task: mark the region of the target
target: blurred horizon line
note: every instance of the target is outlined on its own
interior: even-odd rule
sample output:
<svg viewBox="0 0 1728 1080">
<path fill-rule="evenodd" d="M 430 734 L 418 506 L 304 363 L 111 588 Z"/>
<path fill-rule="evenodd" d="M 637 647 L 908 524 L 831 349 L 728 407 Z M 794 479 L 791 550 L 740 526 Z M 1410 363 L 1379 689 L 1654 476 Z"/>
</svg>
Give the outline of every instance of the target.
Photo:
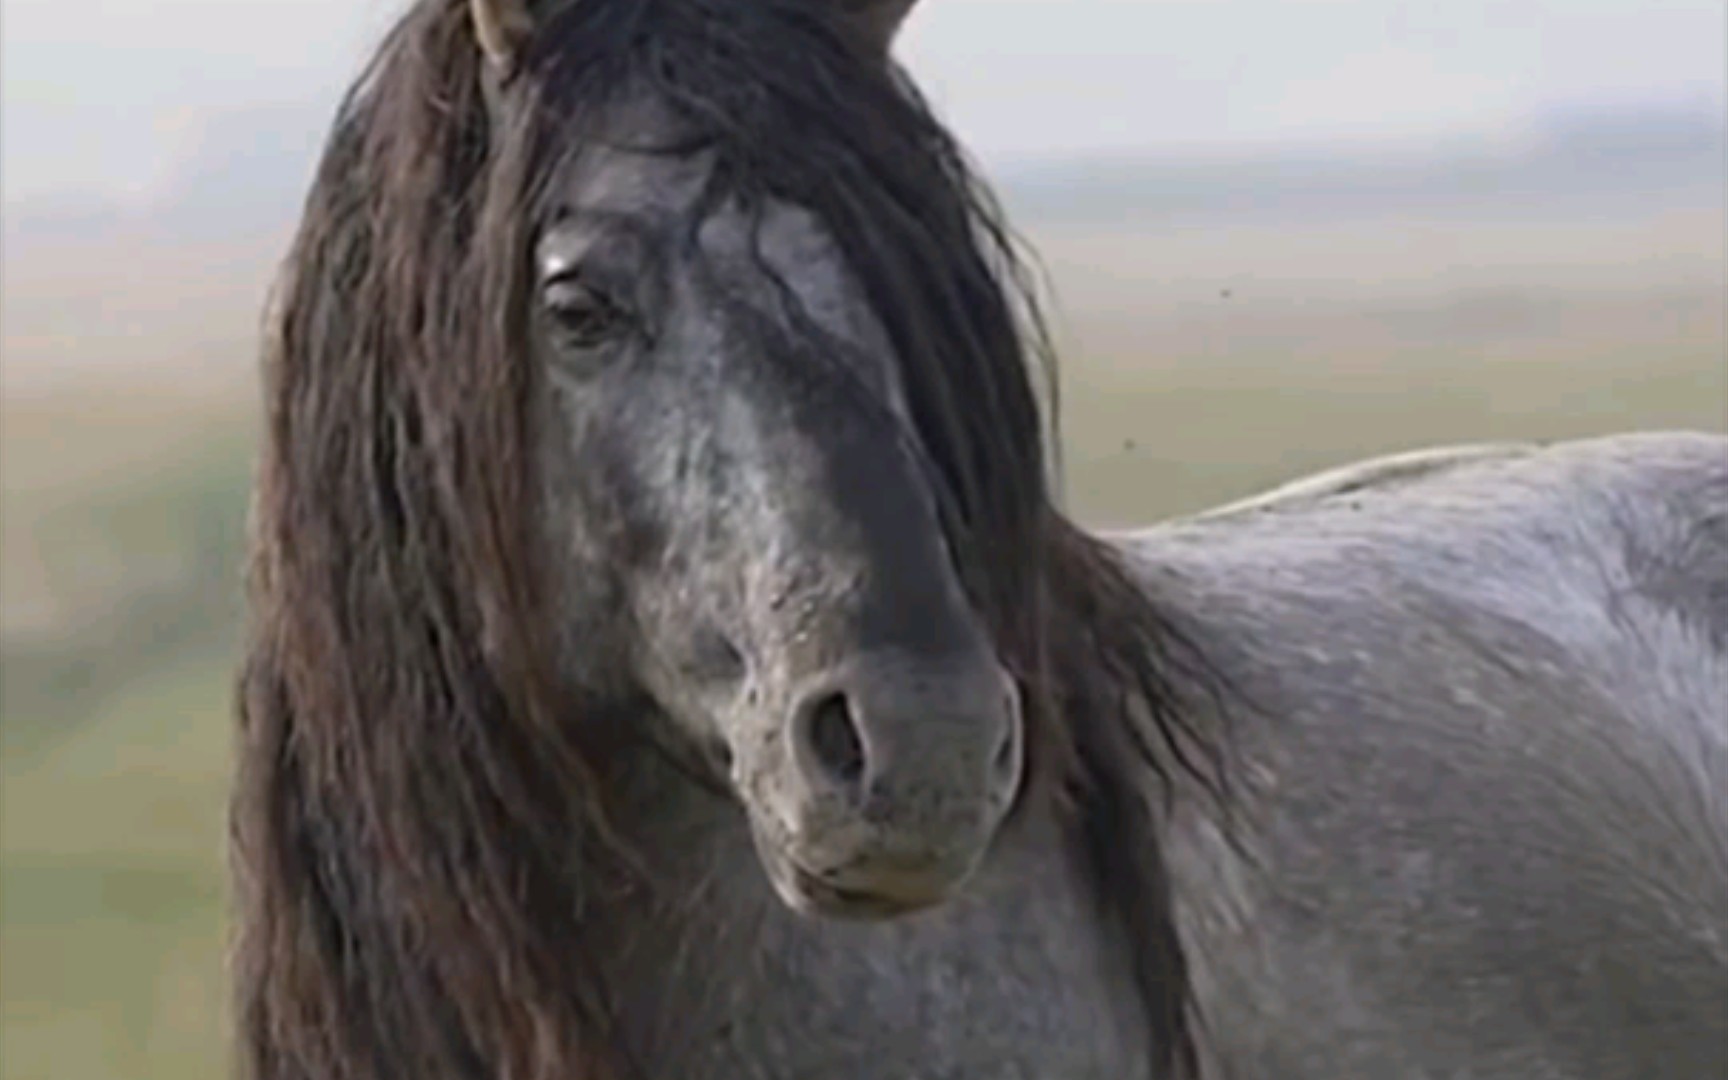
<svg viewBox="0 0 1728 1080">
<path fill-rule="evenodd" d="M 1480 116 L 1439 127 L 1397 131 L 1321 129 L 1311 132 L 1298 129 L 1282 136 L 1158 141 L 1102 146 L 1087 151 L 1060 147 L 1038 152 L 979 153 L 960 135 L 987 178 L 1002 183 L 1053 173 L 1080 172 L 1095 165 L 1122 166 L 1180 163 L 1253 163 L 1275 158 L 1314 158 L 1341 151 L 1371 151 L 1403 159 L 1482 153 L 1516 153 L 1614 128 L 1623 139 L 1636 128 L 1654 129 L 1657 135 L 1688 134 L 1719 140 L 1728 129 L 1728 99 L 1706 87 L 1693 94 L 1632 94 L 1550 103 L 1502 115 Z M 238 155 L 264 159 L 276 174 L 272 188 L 283 187 L 283 165 L 302 191 L 308 186 L 336 110 L 332 103 L 311 99 L 252 104 L 183 118 L 178 148 L 152 182 L 129 190 L 66 184 L 51 191 L 29 188 L 16 194 L 0 173 L 0 213 L 7 218 L 39 219 L 93 214 L 136 219 L 173 205 L 215 175 L 246 164 L 232 160 Z"/>
</svg>

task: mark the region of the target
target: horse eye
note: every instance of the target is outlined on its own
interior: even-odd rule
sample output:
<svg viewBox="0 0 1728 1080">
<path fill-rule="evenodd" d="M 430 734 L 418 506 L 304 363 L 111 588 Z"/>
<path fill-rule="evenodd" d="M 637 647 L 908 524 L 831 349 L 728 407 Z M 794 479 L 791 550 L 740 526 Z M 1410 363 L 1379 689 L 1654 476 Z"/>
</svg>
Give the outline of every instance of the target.
<svg viewBox="0 0 1728 1080">
<path fill-rule="evenodd" d="M 629 319 L 625 309 L 604 292 L 574 277 L 549 282 L 544 291 L 545 306 L 555 323 L 562 341 L 574 348 L 592 348 L 610 341 L 628 326 Z"/>
</svg>

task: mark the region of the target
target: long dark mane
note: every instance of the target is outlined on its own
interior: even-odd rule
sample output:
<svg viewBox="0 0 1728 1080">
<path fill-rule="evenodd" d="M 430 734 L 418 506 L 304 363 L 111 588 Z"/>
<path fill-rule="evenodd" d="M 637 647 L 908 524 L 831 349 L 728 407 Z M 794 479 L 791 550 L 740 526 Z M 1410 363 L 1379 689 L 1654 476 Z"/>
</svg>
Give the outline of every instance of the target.
<svg viewBox="0 0 1728 1080">
<path fill-rule="evenodd" d="M 861 49 L 810 0 L 591 0 L 550 15 L 496 108 L 460 0 L 422 0 L 392 32 L 341 108 L 281 283 L 265 361 L 268 427 L 254 510 L 251 641 L 243 676 L 233 842 L 240 911 L 235 966 L 243 1058 L 258 1080 L 497 1077 L 543 1080 L 614 1076 L 605 990 L 581 954 L 583 904 L 628 882 L 629 850 L 605 827 L 604 733 L 619 718 L 551 699 L 535 586 L 530 405 L 537 379 L 523 347 L 528 260 L 542 185 L 584 121 L 626 87 L 650 87 L 682 114 L 716 154 L 715 191 L 747 200 L 791 198 L 818 213 L 849 258 L 900 355 L 919 437 L 939 478 L 956 559 L 1028 696 L 1036 778 L 1071 818 L 1110 911 L 1133 941 L 1154 1051 L 1172 1076 L 1194 1069 L 1188 978 L 1157 846 L 1158 802 L 1147 791 L 1185 771 L 1213 784 L 1209 734 L 1185 722 L 1174 691 L 1197 662 L 1114 554 L 1064 520 L 1050 496 L 1037 377 L 1050 357 L 1035 301 L 999 213 L 954 143 L 904 77 Z"/>
</svg>

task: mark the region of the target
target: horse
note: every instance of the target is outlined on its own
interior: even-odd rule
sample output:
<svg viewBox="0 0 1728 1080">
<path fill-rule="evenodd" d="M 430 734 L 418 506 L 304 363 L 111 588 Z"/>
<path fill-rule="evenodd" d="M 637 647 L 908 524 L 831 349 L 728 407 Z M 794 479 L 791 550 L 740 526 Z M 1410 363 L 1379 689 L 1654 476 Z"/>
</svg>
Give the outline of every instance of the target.
<svg viewBox="0 0 1728 1080">
<path fill-rule="evenodd" d="M 1728 442 L 1706 433 L 1645 433 L 1370 461 L 1237 506 L 1132 532 L 1088 531 L 1062 513 L 1054 476 L 1054 362 L 1027 257 L 961 148 L 890 53 L 911 0 L 416 0 L 386 37 L 338 110 L 272 300 L 263 357 L 265 432 L 254 488 L 231 831 L 237 1057 L 254 1080 L 621 1080 L 1347 1077 L 1696 1078 L 1722 1067 L 1728 992 Z"/>
</svg>

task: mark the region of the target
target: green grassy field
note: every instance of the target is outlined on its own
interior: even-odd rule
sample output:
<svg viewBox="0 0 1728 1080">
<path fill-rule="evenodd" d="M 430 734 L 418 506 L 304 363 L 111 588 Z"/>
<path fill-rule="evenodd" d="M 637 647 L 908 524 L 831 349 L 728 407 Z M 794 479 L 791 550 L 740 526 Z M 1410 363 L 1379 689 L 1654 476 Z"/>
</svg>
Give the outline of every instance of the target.
<svg viewBox="0 0 1728 1080">
<path fill-rule="evenodd" d="M 1 580 L 7 617 L 0 673 L 0 749 L 0 1077 L 24 1078 L 215 1077 L 223 1075 L 222 841 L 227 759 L 226 699 L 239 606 L 237 586 L 250 441 L 237 401 L 168 394 L 110 398 L 97 386 L 7 405 L 0 443 L 6 514 Z"/>
<path fill-rule="evenodd" d="M 4 509 L 0 856 L 0 1077 L 10 1080 L 172 1077 L 196 1080 L 225 1076 L 222 839 L 241 538 L 252 432 L 249 394 L 102 381 L 8 394 L 0 434 Z M 1148 521 L 1237 497 L 1293 475 L 1363 455 L 1440 442 L 1577 436 L 1640 427 L 1724 428 L 1727 391 L 1719 262 L 1665 278 L 1632 257 L 1619 281 L 1551 274 L 1541 265 L 1498 278 L 1422 282 L 1410 252 L 1357 257 L 1351 288 L 1302 288 L 1303 274 L 1337 283 L 1305 263 L 1301 237 L 1250 246 L 1258 274 L 1239 273 L 1249 256 L 1204 263 L 1202 246 L 1165 250 L 1166 268 L 1098 262 L 1092 237 L 1041 237 L 1062 295 L 1069 500 L 1081 518 L 1104 525 Z M 1119 295 L 1137 281 L 1161 306 L 1136 308 Z M 1674 250 L 1675 241 L 1645 237 L 1647 249 Z M 1578 262 L 1561 252 L 1548 269 Z"/>
</svg>

